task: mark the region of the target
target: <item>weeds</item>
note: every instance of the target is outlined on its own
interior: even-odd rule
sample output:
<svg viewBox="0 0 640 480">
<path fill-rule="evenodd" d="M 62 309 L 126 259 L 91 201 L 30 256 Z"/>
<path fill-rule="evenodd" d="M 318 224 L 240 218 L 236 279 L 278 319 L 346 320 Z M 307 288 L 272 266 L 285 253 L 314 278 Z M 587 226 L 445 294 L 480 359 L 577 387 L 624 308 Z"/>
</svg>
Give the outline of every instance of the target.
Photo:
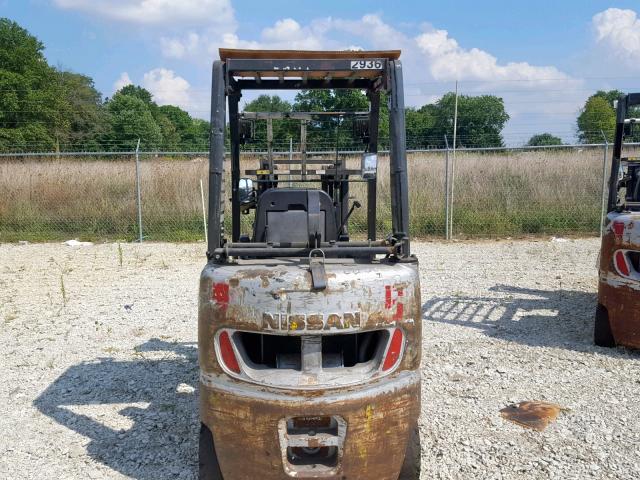
<svg viewBox="0 0 640 480">
<path fill-rule="evenodd" d="M 496 236 L 532 234 L 596 233 L 599 227 L 602 157 L 601 149 L 478 153 L 457 152 L 454 209 L 454 234 L 466 236 Z M 30 240 L 35 241 L 80 238 L 84 240 L 135 239 L 137 230 L 134 177 L 131 162 L 114 160 L 9 161 L 0 162 L 0 190 L 3 200 L 0 206 L 0 241 Z M 202 219 L 199 180 L 208 177 L 206 158 L 186 161 L 155 159 L 142 162 L 141 174 L 144 232 L 148 240 L 198 241 L 202 239 Z M 442 236 L 444 232 L 444 153 L 429 152 L 408 155 L 411 231 L 414 236 Z M 377 223 L 380 236 L 387 235 L 391 229 L 388 159 L 381 156 L 378 181 Z M 349 195 L 362 202 L 363 208 L 355 211 L 349 227 L 355 238 L 366 233 L 366 184 L 352 182 Z M 250 215 L 242 215 L 242 233 L 249 233 L 252 228 Z M 241 170 L 258 167 L 258 159 L 243 158 Z M 347 158 L 347 168 L 357 168 L 358 157 Z M 229 231 L 230 204 L 226 204 L 225 230 Z M 118 245 L 118 263 L 123 265 L 122 248 Z M 230 191 L 228 174 L 224 191 Z"/>
<path fill-rule="evenodd" d="M 64 281 L 64 273 L 61 273 L 60 278 L 60 290 L 62 298 L 63 306 L 65 306 L 66 308 L 67 302 L 67 294 Z"/>
</svg>

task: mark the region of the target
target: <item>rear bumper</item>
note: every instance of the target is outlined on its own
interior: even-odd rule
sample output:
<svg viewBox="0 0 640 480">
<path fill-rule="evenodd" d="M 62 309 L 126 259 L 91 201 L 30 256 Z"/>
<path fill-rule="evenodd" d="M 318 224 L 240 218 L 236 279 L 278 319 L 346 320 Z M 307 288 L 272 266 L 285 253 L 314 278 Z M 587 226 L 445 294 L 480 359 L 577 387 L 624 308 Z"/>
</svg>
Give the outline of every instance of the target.
<svg viewBox="0 0 640 480">
<path fill-rule="evenodd" d="M 610 275 L 611 278 L 607 281 L 601 281 L 599 287 L 599 302 L 607 309 L 609 322 L 616 344 L 634 348 L 640 348 L 640 287 L 636 282 L 632 283 L 618 277 L 616 282 L 610 279 L 614 277 Z"/>
<path fill-rule="evenodd" d="M 263 480 L 300 478 L 351 478 L 385 480 L 396 480 L 403 462 L 409 433 L 417 421 L 420 409 L 420 374 L 416 371 L 405 371 L 373 383 L 357 387 L 325 391 L 288 392 L 265 389 L 259 386 L 233 380 L 223 375 L 219 376 L 200 373 L 200 400 L 201 420 L 212 430 L 217 455 L 225 480 L 259 479 Z M 279 426 L 286 417 L 309 416 L 338 416 L 347 424 L 339 462 L 330 473 L 298 474 L 289 466 Z"/>
</svg>

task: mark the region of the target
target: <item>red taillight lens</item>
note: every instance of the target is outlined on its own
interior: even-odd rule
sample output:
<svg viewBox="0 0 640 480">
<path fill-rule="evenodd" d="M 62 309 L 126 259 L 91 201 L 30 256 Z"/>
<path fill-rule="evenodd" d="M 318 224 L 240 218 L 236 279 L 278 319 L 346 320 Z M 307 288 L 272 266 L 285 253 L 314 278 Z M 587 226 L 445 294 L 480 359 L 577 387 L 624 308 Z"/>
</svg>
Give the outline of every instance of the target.
<svg viewBox="0 0 640 480">
<path fill-rule="evenodd" d="M 630 270 L 627 261 L 626 257 L 623 251 L 617 251 L 615 255 L 615 260 L 617 268 L 620 273 L 625 276 L 630 276 Z"/>
<path fill-rule="evenodd" d="M 225 366 L 230 370 L 235 373 L 240 373 L 240 369 L 239 364 L 232 346 L 231 340 L 227 331 L 223 331 L 219 337 L 219 347 L 222 360 Z"/>
<path fill-rule="evenodd" d="M 625 223 L 620 221 L 614 221 L 612 225 L 612 229 L 615 235 L 618 236 L 622 236 L 624 232 L 625 228 Z"/>
<path fill-rule="evenodd" d="M 401 354 L 404 338 L 401 328 L 394 331 L 383 363 L 382 370 L 386 371 L 390 369 L 395 366 L 399 359 Z"/>
</svg>

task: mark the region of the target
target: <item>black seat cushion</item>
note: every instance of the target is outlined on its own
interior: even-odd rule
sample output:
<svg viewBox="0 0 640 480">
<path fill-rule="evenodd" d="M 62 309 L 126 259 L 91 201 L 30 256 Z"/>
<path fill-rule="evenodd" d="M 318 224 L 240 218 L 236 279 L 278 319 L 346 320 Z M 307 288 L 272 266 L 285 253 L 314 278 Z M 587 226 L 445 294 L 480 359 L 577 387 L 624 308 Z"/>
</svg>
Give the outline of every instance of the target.
<svg viewBox="0 0 640 480">
<path fill-rule="evenodd" d="M 319 190 L 297 189 L 283 189 L 273 188 L 264 192 L 259 198 L 256 210 L 256 220 L 254 224 L 254 242 L 273 242 L 282 243 L 301 242 L 309 244 L 311 238 L 318 234 L 322 242 L 336 240 L 337 234 L 337 227 L 334 207 L 331 199 L 326 192 Z"/>
</svg>

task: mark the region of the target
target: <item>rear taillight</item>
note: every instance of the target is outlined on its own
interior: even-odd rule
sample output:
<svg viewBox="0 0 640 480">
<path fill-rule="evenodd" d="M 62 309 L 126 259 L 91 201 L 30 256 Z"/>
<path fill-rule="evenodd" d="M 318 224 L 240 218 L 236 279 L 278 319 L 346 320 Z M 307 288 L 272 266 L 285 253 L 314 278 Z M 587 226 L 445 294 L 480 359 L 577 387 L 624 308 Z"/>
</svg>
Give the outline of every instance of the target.
<svg viewBox="0 0 640 480">
<path fill-rule="evenodd" d="M 218 340 L 219 346 L 220 356 L 225 367 L 231 371 L 235 373 L 240 373 L 240 368 L 228 331 L 223 331 L 219 336 Z"/>
<path fill-rule="evenodd" d="M 612 229 L 615 235 L 618 236 L 622 236 L 624 232 L 625 228 L 625 223 L 621 221 L 614 221 L 612 224 Z"/>
<path fill-rule="evenodd" d="M 402 352 L 404 337 L 401 329 L 397 328 L 393 333 L 388 347 L 385 356 L 382 367 L 382 371 L 387 371 L 394 367 L 398 362 L 400 358 Z"/>
<path fill-rule="evenodd" d="M 616 266 L 620 274 L 624 276 L 630 276 L 630 270 L 629 266 L 627 262 L 626 256 L 624 251 L 621 250 L 616 252 L 615 256 L 615 260 Z"/>
</svg>

